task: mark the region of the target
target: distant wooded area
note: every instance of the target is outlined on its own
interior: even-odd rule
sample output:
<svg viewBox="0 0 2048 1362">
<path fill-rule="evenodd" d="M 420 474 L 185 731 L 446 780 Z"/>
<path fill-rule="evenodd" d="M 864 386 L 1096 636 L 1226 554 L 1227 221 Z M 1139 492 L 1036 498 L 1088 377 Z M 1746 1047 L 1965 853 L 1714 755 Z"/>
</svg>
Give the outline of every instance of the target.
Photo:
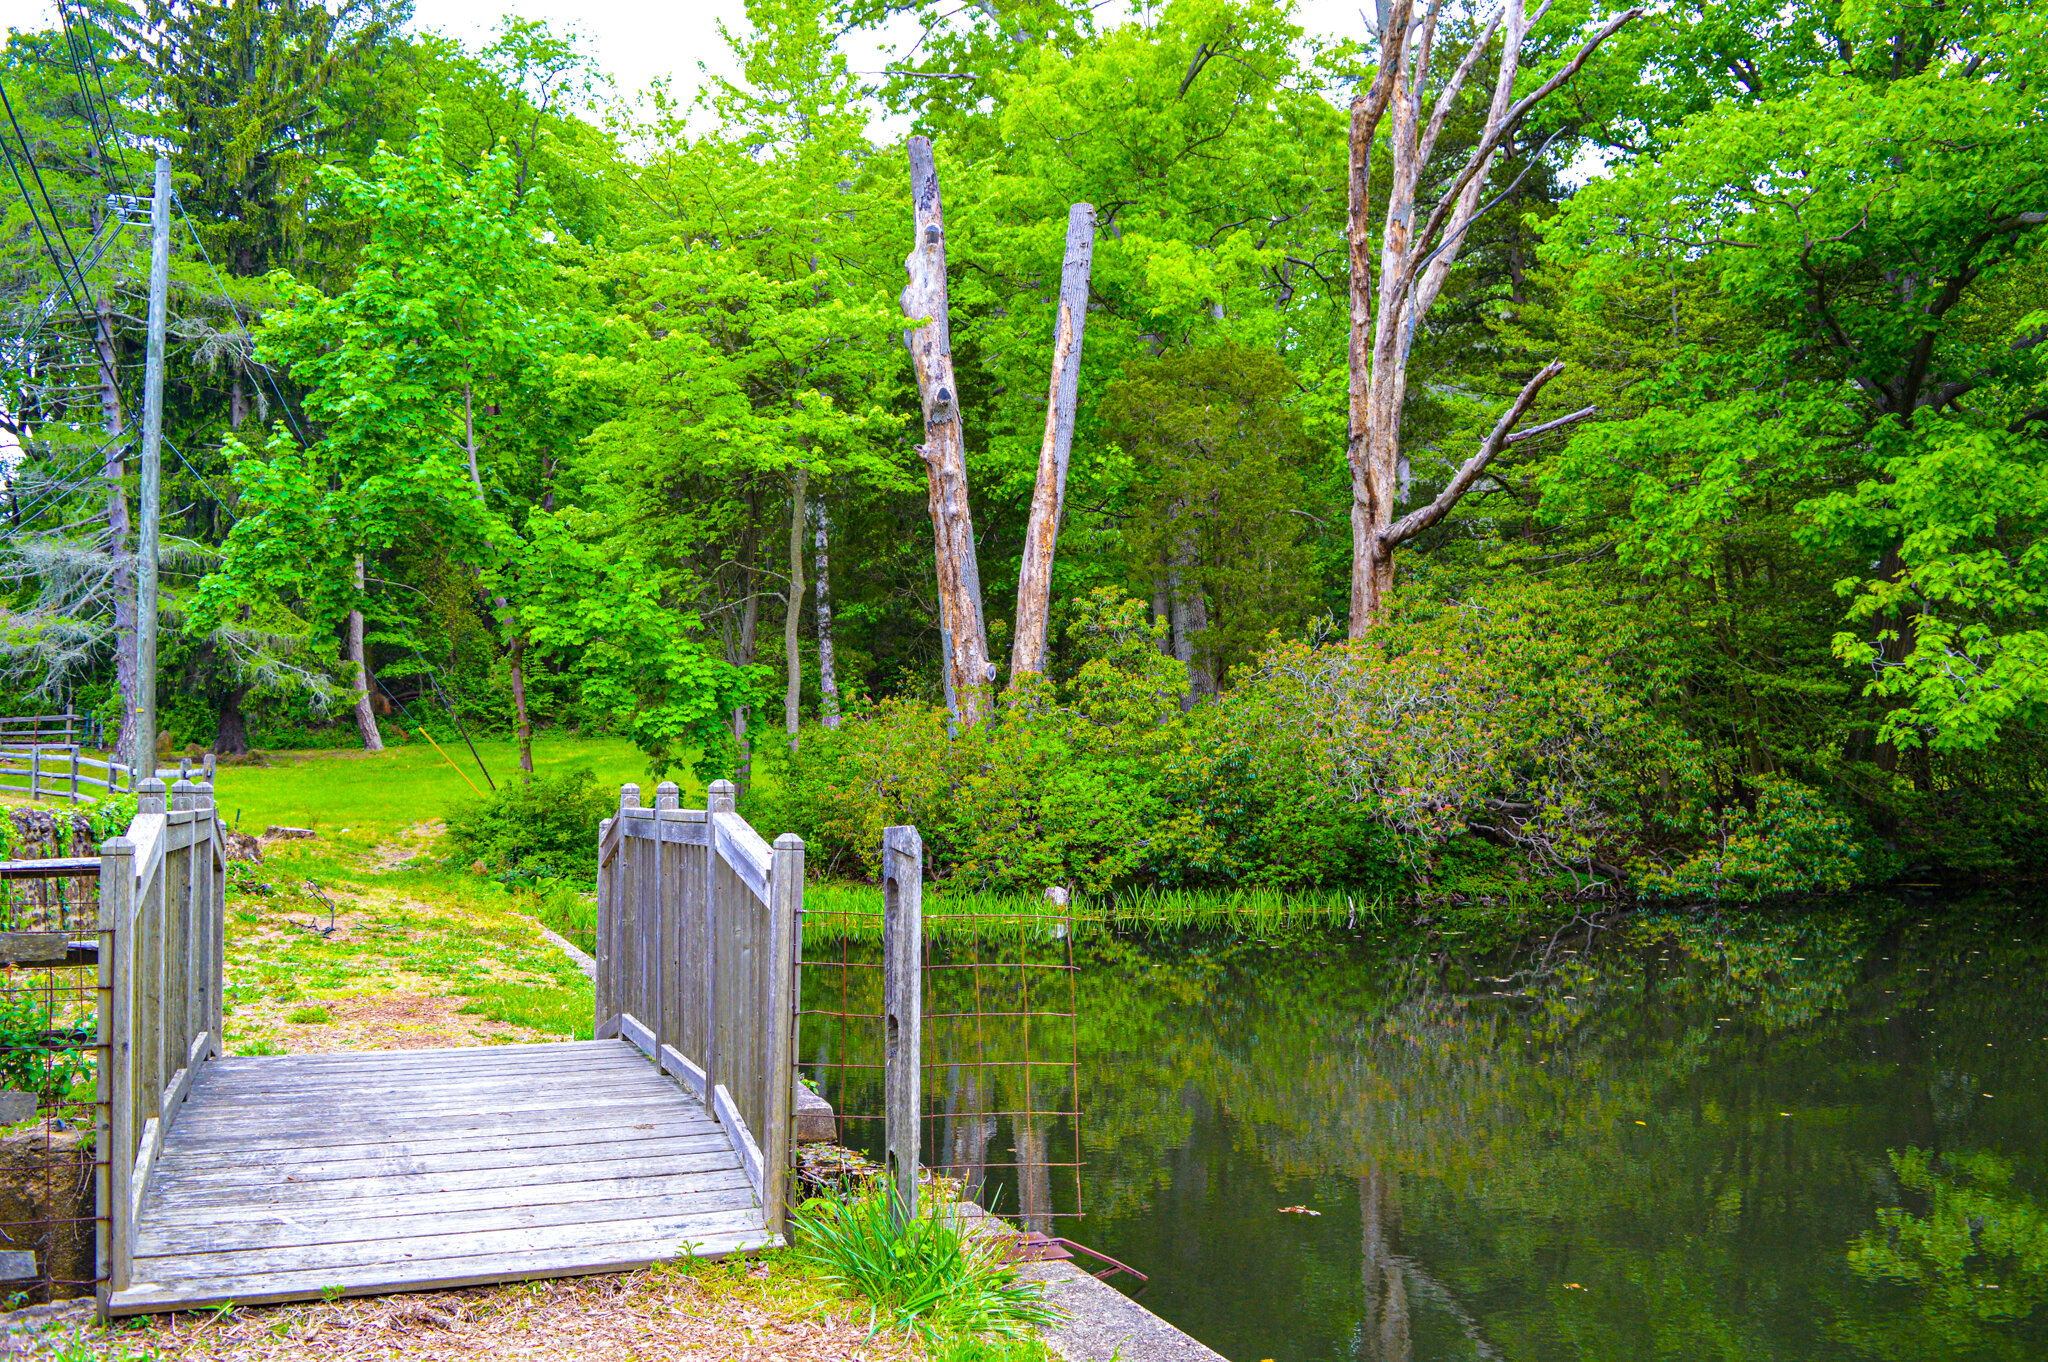
<svg viewBox="0 0 2048 1362">
<path fill-rule="evenodd" d="M 654 770 L 738 778 L 758 824 L 804 832 L 814 870 L 860 871 L 886 822 L 917 822 L 937 873 L 979 887 L 1502 882 L 1742 896 L 1870 883 L 1919 864 L 2006 875 L 2040 868 L 2048 829 L 2048 367 L 2048 10 L 2021 2 L 1925 7 L 1749 0 L 1661 7 L 1383 0 L 1345 37 L 1310 35 L 1270 0 L 1175 0 L 1134 13 L 1080 4 L 753 0 L 732 39 L 742 76 L 698 97 L 617 89 L 566 36 L 513 17 L 480 49 L 416 31 L 390 0 L 63 0 L 1 47 L 0 428 L 9 442 L 0 517 L 0 710 L 97 712 L 113 738 L 149 686 L 169 749 L 377 745 L 463 728 L 529 741 L 536 727 L 630 737 Z M 153 677 L 134 665 L 137 486 L 151 164 L 163 154 L 175 187 L 163 433 L 162 633 Z M 838 43 L 911 11 L 924 37 L 886 71 L 852 70 Z"/>
</svg>

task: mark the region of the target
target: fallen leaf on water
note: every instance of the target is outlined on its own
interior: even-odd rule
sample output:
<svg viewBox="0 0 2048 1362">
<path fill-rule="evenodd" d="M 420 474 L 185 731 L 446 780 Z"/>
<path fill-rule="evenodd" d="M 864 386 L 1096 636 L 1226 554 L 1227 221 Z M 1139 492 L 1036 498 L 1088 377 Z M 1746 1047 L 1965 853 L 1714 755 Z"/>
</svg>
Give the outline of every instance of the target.
<svg viewBox="0 0 2048 1362">
<path fill-rule="evenodd" d="M 1586 1290 L 1582 1285 L 1574 1282 L 1575 1283 L 1567 1283 L 1563 1284 L 1564 1289 L 1579 1290 Z"/>
<path fill-rule="evenodd" d="M 1308 1208 L 1304 1204 L 1279 1208 L 1280 1213 L 1302 1214 L 1312 1216 L 1320 1216 L 1322 1212 Z"/>
</svg>

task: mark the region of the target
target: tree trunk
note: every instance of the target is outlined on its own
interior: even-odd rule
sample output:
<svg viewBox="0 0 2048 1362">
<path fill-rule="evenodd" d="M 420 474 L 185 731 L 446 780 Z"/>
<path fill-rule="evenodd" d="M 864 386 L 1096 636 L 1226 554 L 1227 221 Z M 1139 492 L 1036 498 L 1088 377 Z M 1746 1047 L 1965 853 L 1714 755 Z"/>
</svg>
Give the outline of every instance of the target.
<svg viewBox="0 0 2048 1362">
<path fill-rule="evenodd" d="M 232 361 L 231 366 L 231 382 L 229 416 L 230 430 L 238 431 L 248 416 L 248 404 L 244 383 L 244 370 L 240 361 Z"/>
<path fill-rule="evenodd" d="M 1512 98 L 1528 23 L 1523 0 L 1510 0 L 1480 30 L 1457 69 L 1446 79 L 1425 124 L 1422 107 L 1440 10 L 1434 5 L 1417 21 L 1414 0 L 1390 0 L 1380 26 L 1380 66 L 1373 83 L 1351 106 L 1347 235 L 1350 309 L 1348 347 L 1349 464 L 1353 547 L 1349 633 L 1359 638 L 1384 616 L 1394 583 L 1393 554 L 1406 539 L 1449 512 L 1504 444 L 1536 393 L 1527 387 L 1506 421 L 1431 506 L 1395 522 L 1401 475 L 1400 424 L 1407 394 L 1409 356 L 1416 332 L 1434 304 L 1480 210 L 1479 198 L 1496 155 L 1529 110 L 1571 78 L 1599 44 L 1642 12 L 1632 9 L 1608 21 L 1562 68 L 1518 101 Z M 1432 185 L 1442 178 L 1429 170 L 1436 139 L 1497 31 L 1501 40 L 1495 84 L 1477 144 L 1426 215 L 1417 196 L 1427 178 Z M 1390 118 L 1387 141 L 1392 164 L 1379 243 L 1380 271 L 1375 291 L 1370 258 L 1370 159 L 1381 119 Z M 1590 408 L 1544 430 L 1593 415 Z M 1531 384 L 1538 391 L 1555 366 Z"/>
<path fill-rule="evenodd" d="M 136 687 L 137 606 L 129 548 L 131 524 L 125 489 L 125 465 L 121 443 L 125 428 L 119 389 L 111 300 L 102 298 L 97 319 L 95 340 L 97 349 L 103 424 L 107 437 L 103 474 L 107 489 L 107 551 L 112 565 L 110 574 L 115 632 L 115 669 L 119 706 L 118 729 L 108 749 L 118 760 L 129 756 L 132 745 Z"/>
<path fill-rule="evenodd" d="M 511 686 L 515 709 L 516 729 L 523 783 L 530 786 L 533 780 L 532 725 L 527 701 L 523 663 L 525 648 L 524 638 L 515 632 L 510 642 L 508 653 Z"/>
<path fill-rule="evenodd" d="M 216 710 L 216 736 L 214 750 L 217 755 L 244 755 L 249 749 L 246 717 L 241 707 L 241 702 L 250 687 L 246 685 L 228 685 L 220 690 Z"/>
<path fill-rule="evenodd" d="M 1095 223 L 1093 206 L 1083 203 L 1070 207 L 1062 281 L 1055 324 L 1051 381 L 1045 427 L 1020 569 L 1011 670 L 1012 681 L 1020 675 L 1045 671 L 1054 558 L 1061 517 L 1075 421 Z"/>
<path fill-rule="evenodd" d="M 365 641 L 364 618 L 360 610 L 350 610 L 347 621 L 349 660 L 352 665 L 352 685 L 355 696 L 354 717 L 364 748 L 369 751 L 383 751 L 384 746 L 375 714 L 370 702 L 369 670 Z M 354 561 L 354 581 L 358 594 L 364 590 L 366 579 L 366 557 L 359 552 Z"/>
<path fill-rule="evenodd" d="M 803 545 L 806 511 L 808 470 L 799 466 L 793 479 L 789 537 L 789 581 L 785 627 L 786 690 L 785 697 L 785 725 L 792 754 L 798 750 L 800 740 L 801 666 L 799 643 L 799 627 L 806 582 L 803 561 Z"/>
<path fill-rule="evenodd" d="M 820 705 L 822 724 L 828 729 L 837 729 L 840 723 L 839 700 L 828 569 L 829 549 L 829 518 L 826 504 L 822 498 L 816 503 L 814 549 L 816 572 L 815 608 L 820 672 Z"/>
<path fill-rule="evenodd" d="M 929 507 L 934 530 L 937 583 L 946 642 L 944 662 L 958 721 L 972 727 L 980 720 L 993 671 L 988 659 L 965 458 L 961 408 L 950 346 L 943 211 L 930 140 L 912 136 L 909 145 L 915 231 L 913 248 L 905 263 L 909 281 L 900 298 L 901 309 L 914 325 L 904 333 L 920 389 L 926 441 L 919 447 L 928 469 Z"/>
</svg>

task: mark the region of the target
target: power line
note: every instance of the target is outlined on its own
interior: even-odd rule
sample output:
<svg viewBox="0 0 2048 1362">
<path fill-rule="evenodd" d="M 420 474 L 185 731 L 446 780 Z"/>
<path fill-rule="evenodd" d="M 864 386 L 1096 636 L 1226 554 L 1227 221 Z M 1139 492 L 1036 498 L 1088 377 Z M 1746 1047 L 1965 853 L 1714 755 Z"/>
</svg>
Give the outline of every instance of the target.
<svg viewBox="0 0 2048 1362">
<path fill-rule="evenodd" d="M 181 199 L 174 192 L 173 201 L 205 263 L 212 274 L 221 293 L 244 336 L 254 345 L 253 334 L 226 286 L 219 271 L 212 261 Z M 267 366 L 251 358 L 250 367 L 263 375 L 277 401 L 280 412 L 303 448 L 308 446 L 309 442 L 293 417 L 289 403 L 285 399 L 273 373 Z"/>
</svg>

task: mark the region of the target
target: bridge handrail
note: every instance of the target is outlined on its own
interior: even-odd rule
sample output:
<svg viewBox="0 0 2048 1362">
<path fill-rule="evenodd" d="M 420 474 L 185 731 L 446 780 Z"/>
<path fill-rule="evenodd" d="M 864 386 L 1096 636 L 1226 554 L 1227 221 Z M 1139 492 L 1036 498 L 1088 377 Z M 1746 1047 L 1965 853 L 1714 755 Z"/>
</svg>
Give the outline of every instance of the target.
<svg viewBox="0 0 2048 1362">
<path fill-rule="evenodd" d="M 179 780 L 167 794 L 161 779 L 138 782 L 138 811 L 124 835 L 109 839 L 101 847 L 98 983 L 99 996 L 98 1147 L 105 1154 L 96 1167 L 99 1260 L 108 1277 L 102 1289 L 110 1294 L 131 1285 L 134 1230 L 162 1144 L 201 1064 L 220 1053 L 225 857 L 211 786 Z"/>
<path fill-rule="evenodd" d="M 706 810 L 682 809 L 674 783 L 658 785 L 654 808 L 641 807 L 638 785 L 622 786 L 619 813 L 599 827 L 596 1017 L 599 1035 L 625 1036 L 694 1092 L 729 1133 L 773 1233 L 783 1232 L 792 1144 L 791 1114 L 804 858 L 802 839 L 786 833 L 771 848 L 735 810 L 735 788 L 725 780 L 709 786 Z"/>
</svg>

